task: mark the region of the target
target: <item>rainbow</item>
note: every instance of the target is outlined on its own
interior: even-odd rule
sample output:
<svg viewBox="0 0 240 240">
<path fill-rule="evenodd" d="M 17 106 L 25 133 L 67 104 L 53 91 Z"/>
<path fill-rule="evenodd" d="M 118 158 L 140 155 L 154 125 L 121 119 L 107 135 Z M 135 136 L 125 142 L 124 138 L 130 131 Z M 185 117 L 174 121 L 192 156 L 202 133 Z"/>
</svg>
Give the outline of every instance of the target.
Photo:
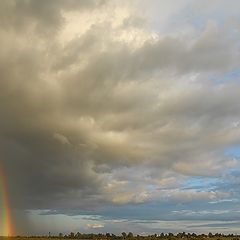
<svg viewBox="0 0 240 240">
<path fill-rule="evenodd" d="M 13 225 L 11 215 L 11 211 L 9 198 L 7 188 L 7 182 L 5 177 L 3 173 L 3 171 L 1 171 L 1 166 L 0 168 L 0 228 L 1 230 L 0 235 L 5 236 L 13 236 L 14 234 Z"/>
</svg>

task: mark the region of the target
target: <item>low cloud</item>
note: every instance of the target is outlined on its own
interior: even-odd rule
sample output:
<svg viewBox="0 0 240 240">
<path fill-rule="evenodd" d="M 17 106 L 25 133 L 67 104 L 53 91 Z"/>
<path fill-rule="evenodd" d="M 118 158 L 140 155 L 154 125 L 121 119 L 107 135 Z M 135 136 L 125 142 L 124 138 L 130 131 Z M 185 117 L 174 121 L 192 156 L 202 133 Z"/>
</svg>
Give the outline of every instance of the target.
<svg viewBox="0 0 240 240">
<path fill-rule="evenodd" d="M 87 227 L 90 229 L 95 229 L 104 228 L 104 225 L 102 224 L 87 224 Z"/>
</svg>

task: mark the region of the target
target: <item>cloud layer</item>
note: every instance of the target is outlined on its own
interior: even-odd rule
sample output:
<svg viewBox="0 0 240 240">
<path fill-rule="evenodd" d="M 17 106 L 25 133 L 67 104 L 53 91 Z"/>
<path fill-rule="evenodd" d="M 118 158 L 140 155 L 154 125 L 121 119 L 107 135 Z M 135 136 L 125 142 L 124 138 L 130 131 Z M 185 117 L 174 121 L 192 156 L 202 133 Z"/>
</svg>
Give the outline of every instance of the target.
<svg viewBox="0 0 240 240">
<path fill-rule="evenodd" d="M 225 13 L 224 2 L 219 3 L 219 15 L 215 16 L 212 12 L 201 10 L 205 17 L 200 24 L 194 14 L 185 22 L 187 9 L 195 9 L 194 1 L 182 1 L 179 6 L 166 5 L 166 1 L 160 1 L 173 17 L 166 16 L 161 26 L 153 8 L 159 6 L 159 2 L 151 1 L 149 5 L 142 1 L 137 11 L 136 2 L 125 1 L 120 5 L 118 1 L 41 1 L 35 0 L 25 1 L 3 0 L 0 4 L 0 37 L 1 41 L 0 60 L 0 133 L 1 166 L 8 177 L 12 207 L 18 211 L 48 210 L 48 214 L 78 215 L 82 213 L 98 213 L 103 217 L 128 219 L 127 212 L 130 205 L 134 206 L 132 222 L 142 218 L 146 211 L 148 220 L 162 220 L 189 219 L 208 220 L 226 220 L 222 211 L 228 200 L 228 220 L 240 221 L 233 213 L 238 202 L 239 158 L 225 153 L 227 149 L 240 144 L 240 130 L 239 126 L 240 108 L 238 99 L 240 95 L 238 67 L 239 57 L 239 26 L 237 16 Z M 108 225 L 100 221 L 84 223 L 88 228 L 98 229 Z M 159 208 L 163 213 L 165 206 L 168 212 L 156 217 L 151 209 Z M 173 31 L 180 26 L 173 24 L 173 19 L 179 19 L 183 32 Z M 201 202 L 203 209 L 196 209 L 196 204 Z M 123 216 L 119 216 L 118 208 L 123 210 Z M 236 2 L 231 1 L 233 13 Z M 172 206 L 177 203 L 181 205 L 176 209 Z"/>
</svg>

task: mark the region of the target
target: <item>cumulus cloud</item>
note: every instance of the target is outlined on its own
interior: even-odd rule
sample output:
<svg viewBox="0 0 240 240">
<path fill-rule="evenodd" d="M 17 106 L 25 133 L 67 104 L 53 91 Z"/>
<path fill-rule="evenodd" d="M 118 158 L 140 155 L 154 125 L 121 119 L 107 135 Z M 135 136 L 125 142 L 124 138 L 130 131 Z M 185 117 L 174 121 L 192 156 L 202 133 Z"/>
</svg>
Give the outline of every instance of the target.
<svg viewBox="0 0 240 240">
<path fill-rule="evenodd" d="M 108 205 L 114 206 L 166 200 L 187 202 L 202 201 L 215 201 L 233 197 L 224 186 L 200 192 L 193 188 L 189 191 L 184 191 L 185 182 L 192 177 L 224 179 L 223 172 L 239 167 L 239 161 L 224 156 L 224 150 L 230 146 L 240 144 L 238 121 L 240 117 L 240 108 L 237 100 L 240 93 L 238 81 L 216 83 L 213 79 L 220 78 L 223 74 L 236 69 L 239 58 L 239 33 L 232 28 L 222 27 L 215 19 L 208 19 L 202 28 L 192 35 L 160 34 L 152 29 L 142 10 L 136 11 L 133 5 L 126 1 L 120 6 L 117 1 L 54 1 L 1 1 L 0 28 L 1 47 L 0 54 L 0 115 L 0 137 L 1 163 L 7 176 L 12 176 L 8 180 L 13 207 L 19 209 L 48 209 L 66 214 L 76 210 L 95 210 Z M 235 183 L 238 178 L 232 178 Z"/>
</svg>

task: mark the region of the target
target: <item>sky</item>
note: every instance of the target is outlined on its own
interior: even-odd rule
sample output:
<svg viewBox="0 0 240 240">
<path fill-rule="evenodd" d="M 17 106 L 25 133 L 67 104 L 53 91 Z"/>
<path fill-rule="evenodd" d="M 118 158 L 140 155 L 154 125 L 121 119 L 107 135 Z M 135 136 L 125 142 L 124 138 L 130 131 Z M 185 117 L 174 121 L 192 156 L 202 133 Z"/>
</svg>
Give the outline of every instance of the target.
<svg viewBox="0 0 240 240">
<path fill-rule="evenodd" d="M 75 232 L 111 233 L 132 232 L 136 234 L 148 234 L 166 232 L 189 232 L 206 233 L 210 232 L 239 233 L 240 215 L 240 63 L 240 2 L 236 0 L 131 0 L 0 0 L 0 164 L 7 183 L 15 234 L 42 235 Z M 4 232 L 0 225 L 0 236 Z"/>
</svg>

